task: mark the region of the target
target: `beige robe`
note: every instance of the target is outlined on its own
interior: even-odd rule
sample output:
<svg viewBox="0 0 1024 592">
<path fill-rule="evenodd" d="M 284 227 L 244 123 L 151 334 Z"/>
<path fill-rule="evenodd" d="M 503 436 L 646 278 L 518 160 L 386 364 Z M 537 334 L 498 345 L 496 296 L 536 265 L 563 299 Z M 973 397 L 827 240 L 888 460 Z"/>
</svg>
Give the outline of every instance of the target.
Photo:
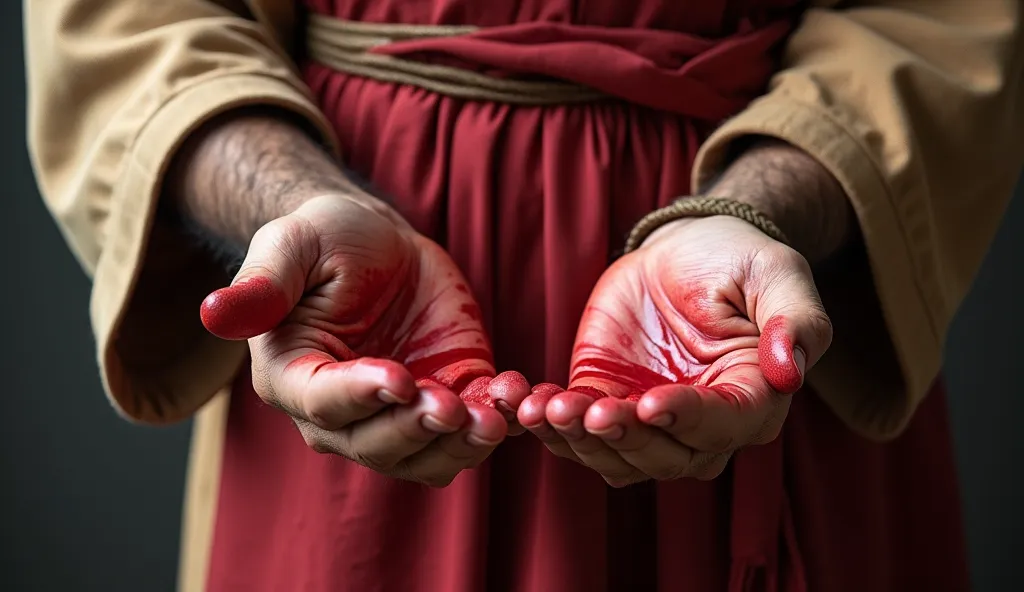
<svg viewBox="0 0 1024 592">
<path fill-rule="evenodd" d="M 787 45 L 782 68 L 773 78 L 769 92 L 719 129 L 702 147 L 695 166 L 695 185 L 720 169 L 732 139 L 752 134 L 779 137 L 811 153 L 837 177 L 851 199 L 862 229 L 874 285 L 844 281 L 843 274 L 827 274 L 818 281 L 836 327 L 836 342 L 807 379 L 851 429 L 881 440 L 899 433 L 939 372 L 943 339 L 998 226 L 1024 158 L 1024 11 L 1020 0 L 867 0 L 842 2 L 818 0 Z M 337 145 L 330 126 L 318 110 L 288 55 L 297 35 L 293 0 L 24 0 L 29 97 L 29 147 L 40 188 L 71 249 L 94 279 L 90 309 L 103 385 L 115 409 L 130 420 L 158 425 L 196 416 L 185 511 L 181 588 L 201 590 L 213 524 L 226 398 L 220 395 L 246 357 L 246 344 L 220 341 L 204 331 L 197 314 L 199 299 L 225 281 L 221 271 L 195 249 L 168 241 L 152 225 L 163 173 L 174 150 L 188 133 L 219 112 L 256 102 L 286 108 L 308 119 L 330 145 Z M 876 293 L 882 316 L 860 304 Z"/>
</svg>

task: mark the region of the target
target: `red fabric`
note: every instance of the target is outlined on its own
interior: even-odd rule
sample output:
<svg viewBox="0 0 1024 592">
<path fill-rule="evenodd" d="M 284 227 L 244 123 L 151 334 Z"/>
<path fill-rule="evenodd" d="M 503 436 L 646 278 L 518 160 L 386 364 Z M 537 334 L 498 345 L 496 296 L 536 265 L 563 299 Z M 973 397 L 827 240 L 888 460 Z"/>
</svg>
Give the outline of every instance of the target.
<svg viewBox="0 0 1024 592">
<path fill-rule="evenodd" d="M 480 469 L 463 473 L 444 491 L 390 480 L 341 459 L 309 451 L 288 418 L 258 401 L 244 372 L 236 384 L 229 419 L 210 577 L 210 590 L 475 592 L 480 591 L 843 591 L 966 590 L 967 584 L 958 499 L 942 391 L 932 393 L 903 437 L 883 446 L 857 438 L 810 392 L 797 394 L 784 434 L 774 444 L 741 452 L 725 475 L 710 483 L 681 481 L 610 490 L 593 472 L 551 455 L 529 434 L 508 440 Z M 404 43 L 387 51 L 433 60 L 454 60 L 491 71 L 556 75 L 600 87 L 623 102 L 548 108 L 524 108 L 449 99 L 423 90 L 368 81 L 308 63 L 304 74 L 342 140 L 348 165 L 372 180 L 419 230 L 443 243 L 468 277 L 492 332 L 499 369 L 519 369 L 533 382 L 566 383 L 572 341 L 587 294 L 638 218 L 688 189 L 688 173 L 696 148 L 717 121 L 740 108 L 762 89 L 774 65 L 765 49 L 777 44 L 794 21 L 796 1 L 520 0 L 307 0 L 312 10 L 353 20 L 498 27 L 468 38 Z"/>
</svg>

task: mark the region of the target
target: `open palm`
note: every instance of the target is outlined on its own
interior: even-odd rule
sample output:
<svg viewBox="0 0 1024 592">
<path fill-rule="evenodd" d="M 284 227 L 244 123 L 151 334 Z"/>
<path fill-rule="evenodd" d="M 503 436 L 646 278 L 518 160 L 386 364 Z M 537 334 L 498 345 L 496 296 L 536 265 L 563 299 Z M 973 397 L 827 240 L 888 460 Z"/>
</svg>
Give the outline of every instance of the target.
<svg viewBox="0 0 1024 592">
<path fill-rule="evenodd" d="M 722 471 L 730 453 L 740 446 L 769 442 L 778 434 L 789 407 L 789 395 L 800 387 L 809 360 L 812 365 L 826 348 L 832 335 L 805 262 L 798 254 L 737 219 L 715 218 L 685 221 L 652 237 L 643 248 L 620 259 L 606 271 L 594 289 L 580 324 L 574 349 L 567 392 L 533 395 L 522 408 L 519 419 L 559 453 L 594 467 L 613 484 L 624 484 L 651 477 L 665 479 L 688 475 L 707 477 Z M 536 415 L 542 405 L 546 426 Z"/>
<path fill-rule="evenodd" d="M 512 411 L 529 390 L 520 375 L 508 372 L 496 381 L 492 354 L 476 304 L 461 274 L 445 251 L 398 219 L 347 198 L 329 196 L 309 201 L 292 214 L 264 226 L 253 239 L 245 262 L 234 284 L 209 296 L 203 306 L 203 321 L 211 332 L 230 339 L 250 339 L 254 388 L 261 397 L 290 414 L 313 449 L 338 453 L 383 472 L 429 482 L 426 467 L 440 455 L 477 458 L 475 450 L 462 448 L 464 441 L 437 437 L 462 431 L 491 448 L 506 435 L 505 420 L 493 408 L 492 394 Z M 465 390 L 470 402 L 458 398 Z M 472 393 L 465 388 L 476 380 Z"/>
</svg>

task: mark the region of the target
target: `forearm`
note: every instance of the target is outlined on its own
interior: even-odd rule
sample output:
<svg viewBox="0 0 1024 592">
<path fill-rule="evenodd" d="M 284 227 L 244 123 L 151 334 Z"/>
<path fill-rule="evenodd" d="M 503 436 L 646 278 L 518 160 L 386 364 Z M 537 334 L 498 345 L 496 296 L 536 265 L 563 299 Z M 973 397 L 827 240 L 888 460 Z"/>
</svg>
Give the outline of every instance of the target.
<svg viewBox="0 0 1024 592">
<path fill-rule="evenodd" d="M 715 181 L 703 190 L 704 194 L 731 199 L 749 204 L 763 213 L 785 233 L 792 246 L 813 264 L 822 262 L 857 236 L 856 217 L 842 187 L 828 171 L 809 155 L 797 148 L 771 138 L 755 141 L 734 160 Z"/>
<path fill-rule="evenodd" d="M 383 207 L 351 180 L 320 146 L 303 129 L 284 114 L 269 110 L 247 111 L 224 114 L 194 133 L 177 154 L 168 173 L 163 197 L 165 207 L 184 223 L 237 249 L 245 250 L 255 231 L 268 222 L 289 213 L 310 198 L 327 194 L 347 196 Z"/>
</svg>

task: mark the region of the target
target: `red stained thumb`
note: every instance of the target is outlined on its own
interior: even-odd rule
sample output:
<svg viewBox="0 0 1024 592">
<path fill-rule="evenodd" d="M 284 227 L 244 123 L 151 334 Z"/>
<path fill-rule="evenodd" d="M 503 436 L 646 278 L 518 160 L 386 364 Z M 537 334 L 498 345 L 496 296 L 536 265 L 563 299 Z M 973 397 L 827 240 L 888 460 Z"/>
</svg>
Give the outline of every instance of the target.
<svg viewBox="0 0 1024 592">
<path fill-rule="evenodd" d="M 281 323 L 291 310 L 291 306 L 284 294 L 272 281 L 264 277 L 253 277 L 240 280 L 233 285 L 216 291 L 207 296 L 200 308 L 201 320 L 208 331 L 217 336 L 229 340 L 242 340 L 258 336 L 271 330 Z"/>
<path fill-rule="evenodd" d="M 785 319 L 781 316 L 776 316 L 769 319 L 761 333 L 758 349 L 760 368 L 767 381 L 773 388 L 781 393 L 790 394 L 794 393 L 802 386 L 804 371 L 806 363 L 806 356 L 800 347 L 794 347 L 792 336 L 787 333 Z"/>
</svg>

